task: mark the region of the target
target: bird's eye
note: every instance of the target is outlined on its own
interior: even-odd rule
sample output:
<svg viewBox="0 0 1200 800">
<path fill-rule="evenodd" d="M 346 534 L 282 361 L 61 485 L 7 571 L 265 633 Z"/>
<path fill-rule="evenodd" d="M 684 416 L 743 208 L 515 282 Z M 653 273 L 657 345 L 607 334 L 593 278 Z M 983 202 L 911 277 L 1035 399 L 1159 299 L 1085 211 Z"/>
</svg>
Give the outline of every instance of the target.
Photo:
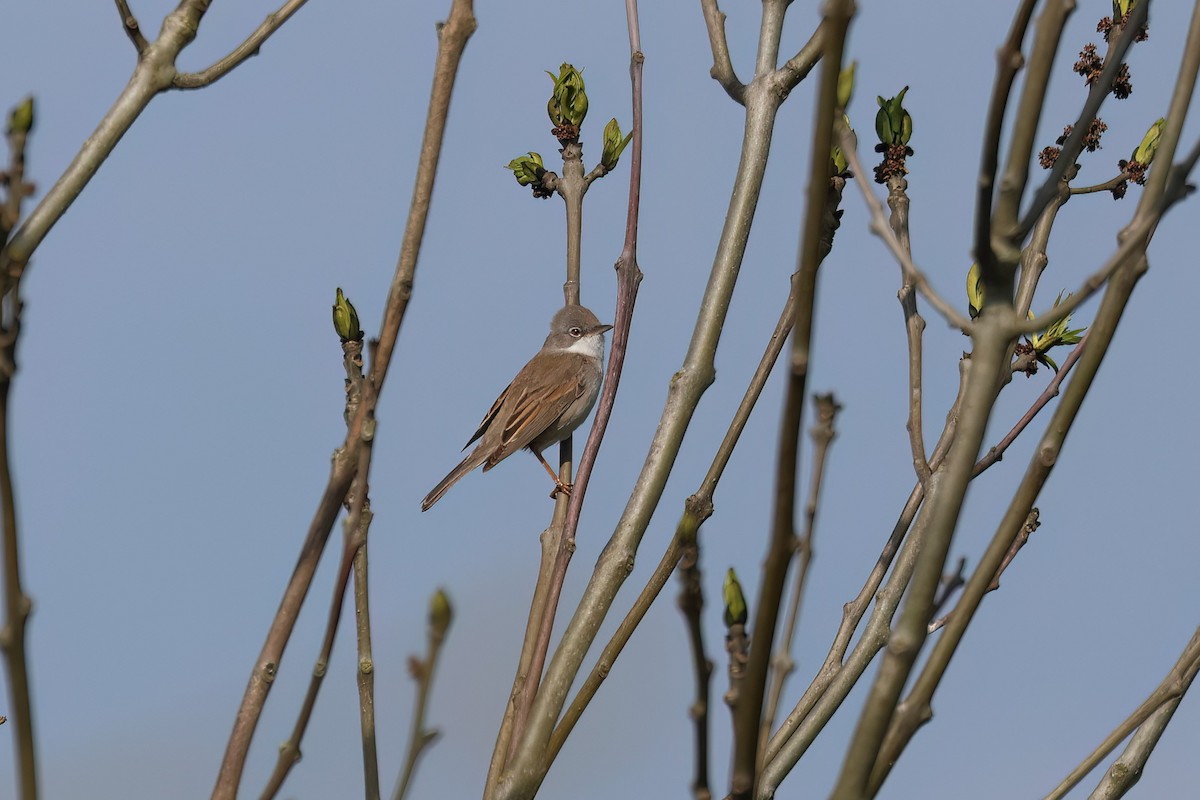
<svg viewBox="0 0 1200 800">
<path fill-rule="evenodd" d="M 576 326 L 569 329 L 570 334 L 575 337 L 579 337 L 582 332 L 581 328 Z"/>
</svg>

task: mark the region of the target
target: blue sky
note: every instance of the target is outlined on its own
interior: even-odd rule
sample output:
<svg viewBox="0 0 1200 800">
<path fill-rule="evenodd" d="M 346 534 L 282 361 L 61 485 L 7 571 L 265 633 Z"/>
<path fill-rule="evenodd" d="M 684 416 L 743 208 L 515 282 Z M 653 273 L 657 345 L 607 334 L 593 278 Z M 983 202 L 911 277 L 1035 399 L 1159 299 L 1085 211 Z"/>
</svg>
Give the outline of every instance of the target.
<svg viewBox="0 0 1200 800">
<path fill-rule="evenodd" d="M 345 288 L 370 333 L 376 330 L 407 210 L 442 4 L 315 3 L 303 8 L 253 59 L 210 89 L 156 98 L 38 252 L 24 285 L 26 308 L 12 411 L 26 583 L 37 606 L 28 632 L 45 797 L 191 798 L 209 793 L 235 710 L 343 434 L 341 352 L 328 320 L 335 287 Z M 584 68 L 592 110 L 582 135 L 589 164 L 610 115 L 629 126 L 628 49 L 622 3 L 482 3 L 460 74 L 412 304 L 381 405 L 372 490 L 371 560 L 381 764 L 389 787 L 401 763 L 413 693 L 403 658 L 424 648 L 425 600 L 445 585 L 457 611 L 429 714 L 444 736 L 423 759 L 412 797 L 477 796 L 515 664 L 549 504 L 544 472 L 527 456 L 463 480 L 427 515 L 419 500 L 448 469 L 496 394 L 537 347 L 562 296 L 562 204 L 532 200 L 500 166 L 527 150 L 555 153 L 544 115 L 548 70 L 567 60 Z M 984 605 L 934 701 L 935 719 L 918 734 L 884 788 L 883 797 L 1041 797 L 1158 684 L 1197 625 L 1197 422 L 1191 298 L 1198 296 L 1195 199 L 1168 214 L 1112 348 L 1041 500 L 1042 526 Z M 643 4 L 647 119 L 639 262 L 645 273 L 620 397 L 591 486 L 561 615 L 568 614 L 635 481 L 673 373 L 681 365 L 727 204 L 743 116 L 714 81 L 701 12 L 694 4 Z M 847 190 L 841 232 L 821 273 L 811 388 L 834 391 L 842 403 L 789 695 L 794 698 L 825 655 L 843 604 L 857 593 L 914 481 L 905 430 L 906 366 L 897 267 L 867 228 L 861 196 Z M 848 51 L 860 63 L 851 119 L 866 140 L 878 95 L 891 96 L 906 84 L 915 127 L 909 177 L 914 255 L 943 294 L 964 305 L 979 135 L 1008 4 L 862 4 Z M 543 785 L 545 797 L 689 796 L 691 672 L 672 582 L 620 660 Z M 768 177 L 717 359 L 718 380 L 703 398 L 632 575 L 605 629 L 611 631 L 659 558 L 685 499 L 698 485 L 782 307 L 795 261 L 813 99 L 805 82 L 780 112 Z M 7 107 L 32 91 L 40 103 L 28 168 L 43 191 L 63 169 L 126 82 L 135 58 L 111 3 L 5 5 L 0 99 Z M 764 548 L 782 384 L 775 376 L 734 457 L 702 533 L 713 682 L 714 785 L 724 786 L 729 745 L 718 587 L 726 566 L 735 566 L 753 598 Z M 361 781 L 351 628 L 344 626 L 303 752 L 282 797 L 355 796 Z M 1102 112 L 1111 129 L 1080 180 L 1107 180 L 1166 106 L 1187 22 L 1185 4 L 1155 4 L 1149 42 L 1132 54 L 1134 97 Z M 251 750 L 243 794 L 258 792 L 291 725 L 318 645 L 334 565 L 324 561 Z M 1141 190 L 1116 204 L 1106 195 L 1075 197 L 1061 214 L 1037 306 L 1081 282 L 1109 253 Z M 628 179 L 626 163 L 587 195 L 583 249 L 583 301 L 609 321 Z M 970 491 L 952 554 L 976 561 L 1019 478 L 1043 419 Z M 1133 796 L 1182 797 L 1200 783 L 1200 713 L 1187 697 Z M 1075 116 L 1085 94 L 1068 65 L 1110 3 L 1087 0 L 1070 20 L 1039 140 L 1048 145 Z M 965 338 L 926 311 L 926 426 L 931 442 L 953 397 Z M 781 797 L 822 796 L 832 784 L 863 696 L 857 691 L 784 785 Z M 215 2 L 180 66 L 198 70 L 234 47 L 273 7 Z M 734 62 L 744 80 L 752 70 L 759 6 L 726 3 Z M 986 438 L 997 441 L 1045 386 L 1046 372 L 1005 390 Z M 818 17 L 816 3 L 791 5 L 782 52 L 799 49 Z M 172 3 L 133 3 L 148 36 Z M 12 797 L 12 747 L 0 743 L 0 798 Z M 1185 127 L 1185 147 L 1200 135 L 1195 119 Z"/>
</svg>

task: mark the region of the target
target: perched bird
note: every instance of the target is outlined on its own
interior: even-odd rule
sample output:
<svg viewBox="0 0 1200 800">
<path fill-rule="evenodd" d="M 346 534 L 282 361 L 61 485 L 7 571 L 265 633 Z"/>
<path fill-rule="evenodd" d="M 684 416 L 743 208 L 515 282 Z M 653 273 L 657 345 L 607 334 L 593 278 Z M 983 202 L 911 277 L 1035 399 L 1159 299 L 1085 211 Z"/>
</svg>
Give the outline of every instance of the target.
<svg viewBox="0 0 1200 800">
<path fill-rule="evenodd" d="M 463 450 L 478 440 L 479 444 L 422 500 L 422 511 L 427 510 L 442 497 L 453 484 L 482 463 L 485 472 L 519 449 L 528 448 L 540 461 L 557 485 L 551 497 L 561 491 L 569 494 L 570 486 L 561 482 L 556 472 L 541 454 L 546 448 L 567 438 L 588 416 L 598 396 L 601 385 L 604 350 L 603 334 L 612 329 L 611 325 L 601 324 L 591 311 L 579 305 L 566 305 L 555 314 L 550 325 L 550 332 L 541 349 L 521 370 L 496 400 Z"/>
</svg>

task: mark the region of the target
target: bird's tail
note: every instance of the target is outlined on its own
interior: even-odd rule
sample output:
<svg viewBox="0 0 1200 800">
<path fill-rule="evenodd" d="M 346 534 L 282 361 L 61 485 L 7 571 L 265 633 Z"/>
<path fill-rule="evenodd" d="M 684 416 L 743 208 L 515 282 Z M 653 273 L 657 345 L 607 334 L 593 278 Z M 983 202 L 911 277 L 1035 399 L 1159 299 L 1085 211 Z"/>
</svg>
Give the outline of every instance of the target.
<svg viewBox="0 0 1200 800">
<path fill-rule="evenodd" d="M 433 505 L 459 480 L 486 460 L 487 455 L 478 447 L 470 453 L 444 478 L 435 486 L 423 500 L 421 504 L 421 510 L 426 511 Z"/>
</svg>

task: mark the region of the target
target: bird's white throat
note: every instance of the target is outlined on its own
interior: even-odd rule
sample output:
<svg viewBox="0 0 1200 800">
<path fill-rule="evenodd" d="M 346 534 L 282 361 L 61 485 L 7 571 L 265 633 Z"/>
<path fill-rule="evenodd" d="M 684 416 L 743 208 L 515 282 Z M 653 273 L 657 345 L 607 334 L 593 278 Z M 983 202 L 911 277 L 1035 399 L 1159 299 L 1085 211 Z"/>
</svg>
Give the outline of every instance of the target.
<svg viewBox="0 0 1200 800">
<path fill-rule="evenodd" d="M 584 336 L 565 349 L 565 352 L 576 353 L 597 360 L 602 360 L 604 353 L 604 340 L 602 335 L 593 334 Z"/>
</svg>

